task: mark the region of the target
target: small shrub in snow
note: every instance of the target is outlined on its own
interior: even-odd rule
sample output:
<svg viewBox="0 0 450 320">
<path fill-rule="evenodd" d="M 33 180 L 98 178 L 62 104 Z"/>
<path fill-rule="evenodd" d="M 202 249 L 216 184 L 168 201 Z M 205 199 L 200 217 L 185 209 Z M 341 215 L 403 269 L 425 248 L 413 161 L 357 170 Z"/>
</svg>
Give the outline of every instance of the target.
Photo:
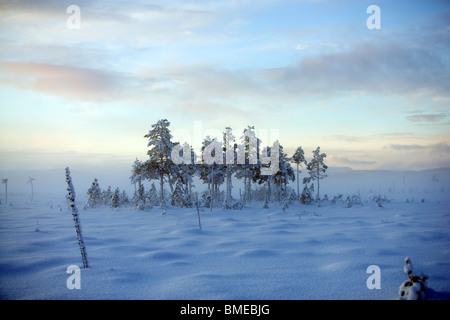
<svg viewBox="0 0 450 320">
<path fill-rule="evenodd" d="M 232 209 L 237 210 L 242 210 L 243 206 L 244 206 L 243 202 L 239 201 L 238 201 L 234 203 L 233 203 L 231 207 Z"/>
<path fill-rule="evenodd" d="M 419 276 L 413 274 L 413 268 L 410 259 L 406 256 L 405 261 L 404 272 L 408 274 L 409 279 L 403 282 L 399 289 L 400 300 L 422 300 L 426 298 L 426 290 L 427 288 L 425 283 L 428 277 L 421 274 L 417 275 Z"/>
<path fill-rule="evenodd" d="M 352 206 L 352 202 L 350 198 L 351 197 L 347 197 L 347 208 L 351 208 L 353 205 Z"/>
<path fill-rule="evenodd" d="M 209 192 L 208 191 L 204 191 L 201 196 L 202 200 L 201 202 L 205 208 L 210 208 L 212 204 L 211 203 L 211 196 Z"/>
<path fill-rule="evenodd" d="M 296 193 L 292 188 L 289 193 L 288 202 L 290 204 L 291 204 L 297 200 L 298 198 L 297 194 Z"/>
<path fill-rule="evenodd" d="M 338 195 L 333 197 L 332 201 L 331 199 L 331 204 L 334 204 L 338 201 L 342 201 L 342 199 L 343 195 L 341 194 Z"/>
<path fill-rule="evenodd" d="M 377 206 L 381 208 L 383 207 L 383 202 L 387 201 L 386 197 L 382 198 L 381 197 L 380 195 L 373 197 L 373 201 L 377 203 Z"/>
<path fill-rule="evenodd" d="M 347 203 L 347 208 L 350 208 L 354 206 L 352 205 L 362 205 L 362 203 L 360 197 L 357 195 L 353 195 L 350 197 L 349 195 L 346 199 Z"/>
<path fill-rule="evenodd" d="M 288 202 L 284 201 L 283 200 L 283 204 L 282 209 L 284 213 L 288 208 L 289 207 Z"/>
</svg>

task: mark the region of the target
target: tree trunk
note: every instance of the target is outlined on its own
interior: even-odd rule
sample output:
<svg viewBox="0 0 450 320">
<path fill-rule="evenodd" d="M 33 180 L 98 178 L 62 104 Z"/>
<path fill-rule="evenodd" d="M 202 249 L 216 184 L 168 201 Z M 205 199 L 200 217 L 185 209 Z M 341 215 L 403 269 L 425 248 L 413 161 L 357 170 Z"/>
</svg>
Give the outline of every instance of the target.
<svg viewBox="0 0 450 320">
<path fill-rule="evenodd" d="M 245 174 L 244 179 L 244 193 L 243 200 L 242 198 L 244 204 L 247 204 L 247 177 Z"/>
<path fill-rule="evenodd" d="M 320 171 L 319 171 L 320 169 L 318 165 L 317 170 L 317 195 L 318 203 L 318 207 L 320 207 L 320 191 L 319 193 L 320 189 Z"/>
<path fill-rule="evenodd" d="M 269 176 L 267 180 L 268 184 L 268 194 L 269 198 L 268 200 L 272 203 L 273 203 L 272 199 L 272 195 L 271 184 L 272 176 Z"/>
<path fill-rule="evenodd" d="M 250 205 L 252 200 L 251 187 L 251 177 L 249 177 L 248 180 L 248 202 Z"/>
<path fill-rule="evenodd" d="M 163 182 L 163 174 L 161 169 L 160 174 L 160 204 L 162 208 L 165 205 L 164 200 Z"/>
<path fill-rule="evenodd" d="M 300 199 L 299 186 L 299 163 L 297 163 L 297 197 L 300 203 Z"/>
<path fill-rule="evenodd" d="M 167 173 L 169 186 L 170 188 L 171 193 L 172 195 L 174 191 L 173 184 L 170 173 Z"/>
<path fill-rule="evenodd" d="M 228 210 L 231 206 L 231 195 L 232 187 L 231 174 L 231 170 L 230 165 L 227 165 L 226 174 L 226 193 L 225 206 Z"/>
<path fill-rule="evenodd" d="M 210 211 L 212 211 L 213 204 L 214 200 L 214 168 L 214 162 L 211 166 L 211 182 L 210 199 Z"/>
</svg>

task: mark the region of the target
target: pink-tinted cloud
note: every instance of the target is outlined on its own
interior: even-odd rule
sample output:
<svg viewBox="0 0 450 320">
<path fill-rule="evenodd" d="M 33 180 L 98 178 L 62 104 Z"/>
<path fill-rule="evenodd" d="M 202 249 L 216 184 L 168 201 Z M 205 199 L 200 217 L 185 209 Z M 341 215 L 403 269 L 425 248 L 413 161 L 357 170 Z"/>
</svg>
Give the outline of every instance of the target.
<svg viewBox="0 0 450 320">
<path fill-rule="evenodd" d="M 0 63 L 0 69 L 2 73 L 0 77 L 0 83 L 3 85 L 11 85 L 22 89 L 31 90 L 54 95 L 60 96 L 71 99 L 95 101 L 106 101 L 114 99 L 120 94 L 120 88 L 121 78 L 119 75 L 97 70 L 77 67 L 28 62 L 10 62 L 4 61 Z"/>
</svg>

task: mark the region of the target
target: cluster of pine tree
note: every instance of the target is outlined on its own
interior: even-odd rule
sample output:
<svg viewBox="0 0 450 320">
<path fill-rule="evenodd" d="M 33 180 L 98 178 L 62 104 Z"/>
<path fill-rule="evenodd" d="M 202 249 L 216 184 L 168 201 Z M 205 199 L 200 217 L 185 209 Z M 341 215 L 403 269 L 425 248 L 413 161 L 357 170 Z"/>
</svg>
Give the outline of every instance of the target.
<svg viewBox="0 0 450 320">
<path fill-rule="evenodd" d="M 231 128 L 225 128 L 223 139 L 225 143 L 221 144 L 217 138 L 206 137 L 202 143 L 202 152 L 207 148 L 212 151 L 211 155 L 217 158 L 216 152 L 222 151 L 223 160 L 209 164 L 204 160 L 200 163 L 194 161 L 196 156 L 191 146 L 184 144 L 180 149 L 180 158 L 193 160 L 177 164 L 172 159 L 172 152 L 175 146 L 180 147 L 180 142 L 174 142 L 169 129 L 170 123 L 165 118 L 155 123 L 144 137 L 148 139 L 148 159 L 144 161 L 136 160 L 132 167 L 131 182 L 138 185 L 138 191 L 132 202 L 137 203 L 136 207 L 142 210 L 148 209 L 155 205 L 165 208 L 168 204 L 180 207 L 192 207 L 197 195 L 192 191 L 194 177 L 198 178 L 208 186 L 207 190 L 198 197 L 202 205 L 206 207 L 214 207 L 221 206 L 228 209 L 241 208 L 252 201 L 253 191 L 252 184 L 264 186 L 256 189 L 263 193 L 258 198 L 263 198 L 266 206 L 270 202 L 278 201 L 285 208 L 293 198 L 307 204 L 317 200 L 320 206 L 319 180 L 326 177 L 325 172 L 327 168 L 323 161 L 327 154 L 320 153 L 320 147 L 313 151 L 313 157 L 310 163 L 306 161 L 302 148 L 298 147 L 292 158 L 288 156 L 278 142 L 279 150 L 271 150 L 271 146 L 265 149 L 268 156 L 273 152 L 278 152 L 278 171 L 271 175 L 262 175 L 262 169 L 269 166 L 259 160 L 261 147 L 261 140 L 256 137 L 256 144 L 249 141 L 254 132 L 254 127 L 250 126 L 244 130 L 241 140 L 241 144 L 228 145 L 226 138 L 230 137 Z M 238 179 L 243 179 L 244 187 L 239 199 L 234 199 L 232 195 L 232 176 Z M 303 191 L 301 195 L 298 181 L 299 167 L 304 164 L 310 176 L 304 183 Z M 159 191 L 153 183 L 151 190 L 145 192 L 142 181 L 159 181 Z M 289 182 L 295 181 L 296 175 L 291 163 L 295 163 L 297 168 L 297 193 L 288 187 Z M 236 159 L 243 156 L 245 158 L 230 164 L 225 158 L 231 154 Z M 314 188 L 311 182 L 317 182 L 317 193 L 314 199 Z M 224 183 L 225 189 L 219 190 Z"/>
<path fill-rule="evenodd" d="M 101 190 L 99 186 L 98 180 L 99 179 L 95 178 L 87 192 L 88 197 L 87 202 L 85 208 L 95 208 L 101 206 L 110 206 L 114 208 L 117 208 L 122 206 L 126 206 L 130 203 L 127 195 L 125 191 L 120 192 L 119 188 L 116 188 L 113 193 L 110 186 L 105 190 Z"/>
</svg>

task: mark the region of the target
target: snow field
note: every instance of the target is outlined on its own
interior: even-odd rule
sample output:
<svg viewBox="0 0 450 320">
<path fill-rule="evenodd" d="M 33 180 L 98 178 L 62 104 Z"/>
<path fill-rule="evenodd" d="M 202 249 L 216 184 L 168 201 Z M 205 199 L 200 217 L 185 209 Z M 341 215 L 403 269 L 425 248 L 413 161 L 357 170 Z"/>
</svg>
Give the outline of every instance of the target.
<svg viewBox="0 0 450 320">
<path fill-rule="evenodd" d="M 242 210 L 206 209 L 201 210 L 202 232 L 198 227 L 197 213 L 195 209 L 169 208 L 164 216 L 158 207 L 146 212 L 123 207 L 115 211 L 110 208 L 103 208 L 79 210 L 80 222 L 85 242 L 90 269 L 81 269 L 81 289 L 68 290 L 66 283 L 69 276 L 65 271 L 69 265 L 83 266 L 70 210 L 59 209 L 55 201 L 27 204 L 17 203 L 10 207 L 2 205 L 0 211 L 0 294 L 2 299 L 270 299 L 398 299 L 398 287 L 408 277 L 403 271 L 404 259 L 407 255 L 414 262 L 414 272 L 423 272 L 429 276 L 428 286 L 434 290 L 433 299 L 448 299 L 450 290 L 450 233 L 450 217 L 449 202 L 402 203 L 393 201 L 379 209 L 374 202 L 347 208 L 343 204 L 316 206 L 292 205 L 284 213 L 277 204 L 271 204 L 269 209 L 262 209 L 262 203 L 256 203 Z M 381 272 L 381 289 L 368 290 L 365 282 L 370 275 L 366 271 L 369 265 L 379 265 Z"/>
</svg>

